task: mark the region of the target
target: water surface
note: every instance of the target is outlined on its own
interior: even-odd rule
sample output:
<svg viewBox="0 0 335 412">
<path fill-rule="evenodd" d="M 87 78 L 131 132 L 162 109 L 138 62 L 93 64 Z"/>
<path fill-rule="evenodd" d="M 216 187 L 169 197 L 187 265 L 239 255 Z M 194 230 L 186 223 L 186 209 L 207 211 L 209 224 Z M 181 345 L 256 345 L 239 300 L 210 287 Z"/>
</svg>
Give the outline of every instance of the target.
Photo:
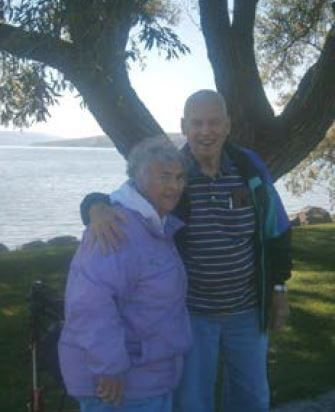
<svg viewBox="0 0 335 412">
<path fill-rule="evenodd" d="M 56 236 L 67 235 L 73 235 L 79 237 L 83 228 L 79 215 L 79 205 L 82 198 L 88 193 L 95 191 L 110 192 L 126 180 L 126 168 L 125 161 L 114 148 L 108 148 L 30 147 L 15 147 L 1 146 L 0 153 L 0 242 L 12 248 L 37 239 L 46 240 Z M 292 213 L 307 205 L 314 205 L 330 209 L 325 189 L 319 186 L 317 192 L 307 194 L 301 198 L 297 198 L 287 193 L 282 182 L 278 182 L 277 186 L 288 212 Z"/>
</svg>

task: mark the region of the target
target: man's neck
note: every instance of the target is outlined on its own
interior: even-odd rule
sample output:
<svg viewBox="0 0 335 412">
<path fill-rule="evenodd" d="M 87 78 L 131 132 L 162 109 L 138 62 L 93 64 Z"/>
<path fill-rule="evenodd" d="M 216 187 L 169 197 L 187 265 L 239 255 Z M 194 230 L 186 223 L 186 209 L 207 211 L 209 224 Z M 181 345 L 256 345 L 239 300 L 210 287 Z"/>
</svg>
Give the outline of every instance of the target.
<svg viewBox="0 0 335 412">
<path fill-rule="evenodd" d="M 220 156 L 216 156 L 214 159 L 213 157 L 207 158 L 202 158 L 198 160 L 202 173 L 210 177 L 213 177 L 219 172 L 220 168 Z"/>
</svg>

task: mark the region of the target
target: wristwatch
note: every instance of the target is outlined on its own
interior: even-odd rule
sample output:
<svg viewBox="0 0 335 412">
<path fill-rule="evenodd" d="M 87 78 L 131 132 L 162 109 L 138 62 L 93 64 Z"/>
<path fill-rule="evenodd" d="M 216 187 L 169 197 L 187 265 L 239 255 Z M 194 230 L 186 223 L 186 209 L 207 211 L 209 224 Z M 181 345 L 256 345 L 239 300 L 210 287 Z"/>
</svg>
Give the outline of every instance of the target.
<svg viewBox="0 0 335 412">
<path fill-rule="evenodd" d="M 275 284 L 273 288 L 274 292 L 282 293 L 286 293 L 288 290 L 288 288 L 286 284 Z"/>
</svg>

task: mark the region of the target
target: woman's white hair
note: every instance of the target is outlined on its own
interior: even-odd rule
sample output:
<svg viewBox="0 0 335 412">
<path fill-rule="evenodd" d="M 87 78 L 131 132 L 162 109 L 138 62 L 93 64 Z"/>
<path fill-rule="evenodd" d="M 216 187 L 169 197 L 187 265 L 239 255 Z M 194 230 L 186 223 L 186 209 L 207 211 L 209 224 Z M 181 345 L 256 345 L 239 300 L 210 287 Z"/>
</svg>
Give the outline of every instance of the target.
<svg viewBox="0 0 335 412">
<path fill-rule="evenodd" d="M 149 166 L 154 163 L 171 163 L 176 162 L 184 166 L 184 160 L 182 155 L 173 143 L 166 138 L 147 138 L 135 146 L 131 151 L 128 158 L 127 169 L 127 174 L 132 181 L 137 181 L 146 171 Z"/>
</svg>

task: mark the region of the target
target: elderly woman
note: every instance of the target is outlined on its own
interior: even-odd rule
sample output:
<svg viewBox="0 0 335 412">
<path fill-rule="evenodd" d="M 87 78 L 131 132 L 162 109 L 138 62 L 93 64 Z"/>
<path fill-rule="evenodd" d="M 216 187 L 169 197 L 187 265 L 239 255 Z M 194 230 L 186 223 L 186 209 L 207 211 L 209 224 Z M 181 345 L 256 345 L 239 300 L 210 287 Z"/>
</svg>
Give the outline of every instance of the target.
<svg viewBox="0 0 335 412">
<path fill-rule="evenodd" d="M 109 251 L 109 255 L 103 255 L 96 246 L 93 252 L 88 248 L 89 229 L 84 233 L 82 242 L 73 259 L 68 278 L 65 301 L 65 322 L 59 343 L 59 354 L 61 370 L 68 393 L 78 399 L 82 412 L 136 412 L 170 412 L 172 408 L 172 393 L 179 380 L 183 365 L 183 356 L 189 347 L 191 339 L 189 321 L 185 304 L 186 278 L 183 266 L 173 242 L 173 235 L 182 226 L 181 222 L 167 214 L 175 207 L 184 188 L 184 171 L 181 157 L 176 148 L 167 141 L 149 139 L 138 145 L 130 155 L 128 165 L 129 181 L 112 195 L 114 201 L 123 212 L 128 222 L 124 229 L 128 235 L 118 249 Z"/>
</svg>

